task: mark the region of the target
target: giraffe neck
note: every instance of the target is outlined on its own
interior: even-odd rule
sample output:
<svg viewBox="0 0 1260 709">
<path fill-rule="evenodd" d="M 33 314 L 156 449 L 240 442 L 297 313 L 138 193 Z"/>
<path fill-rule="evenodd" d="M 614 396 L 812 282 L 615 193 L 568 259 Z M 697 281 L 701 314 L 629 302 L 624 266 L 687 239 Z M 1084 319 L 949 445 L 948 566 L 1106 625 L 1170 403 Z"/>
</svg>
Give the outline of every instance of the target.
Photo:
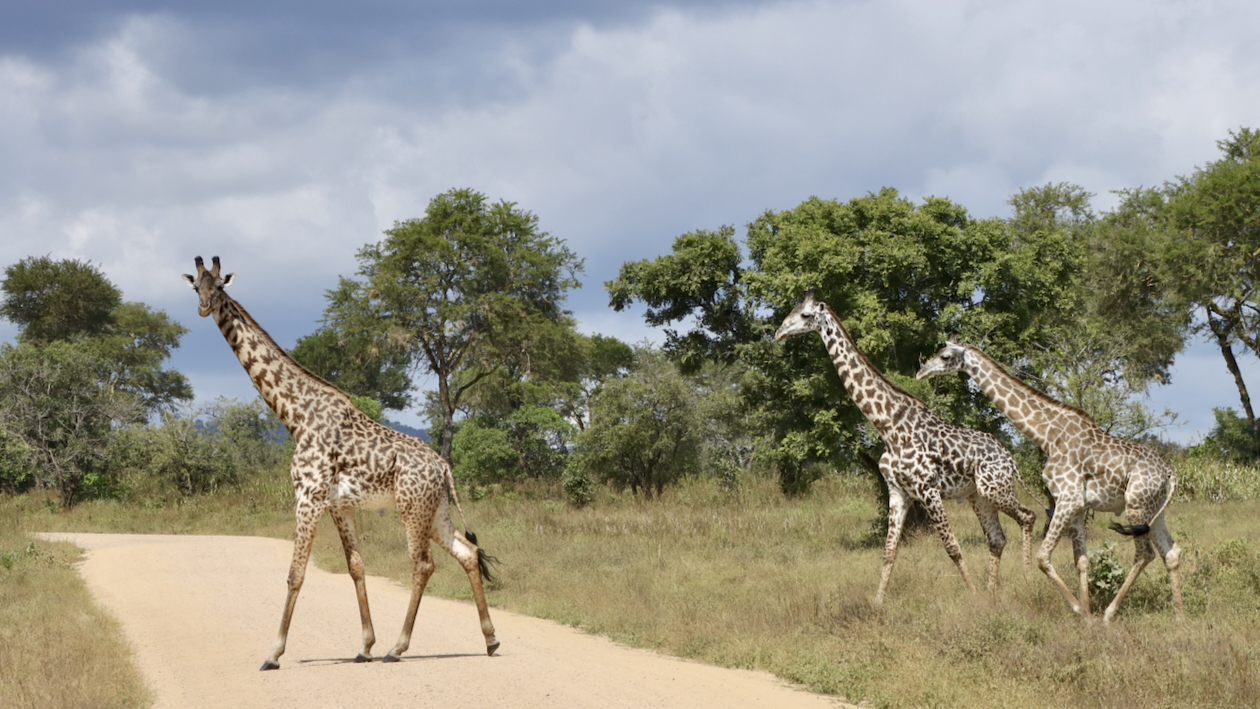
<svg viewBox="0 0 1260 709">
<path fill-rule="evenodd" d="M 980 388 L 1015 426 L 1044 450 L 1053 449 L 1065 428 L 1083 425 L 1094 426 L 1093 421 L 1082 411 L 1057 401 L 1006 371 L 1003 367 L 985 353 L 969 348 L 966 353 L 965 370 L 977 383 Z"/>
<path fill-rule="evenodd" d="M 218 327 L 264 400 L 295 438 L 299 440 L 308 427 L 313 413 L 326 408 L 330 400 L 349 400 L 342 392 L 303 367 L 279 346 L 239 303 L 230 298 L 226 298 L 212 313 Z"/>
<path fill-rule="evenodd" d="M 862 413 L 880 433 L 884 434 L 893 428 L 895 422 L 902 420 L 907 412 L 918 403 L 917 399 L 890 383 L 858 348 L 830 306 L 825 306 L 826 316 L 820 324 L 819 330 L 827 350 L 846 389 Z"/>
</svg>

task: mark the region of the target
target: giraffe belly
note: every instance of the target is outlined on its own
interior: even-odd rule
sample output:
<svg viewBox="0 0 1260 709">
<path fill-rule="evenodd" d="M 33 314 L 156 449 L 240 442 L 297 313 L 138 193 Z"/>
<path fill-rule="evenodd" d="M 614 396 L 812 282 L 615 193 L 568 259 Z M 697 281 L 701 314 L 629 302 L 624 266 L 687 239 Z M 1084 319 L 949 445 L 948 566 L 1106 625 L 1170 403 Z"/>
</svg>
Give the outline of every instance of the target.
<svg viewBox="0 0 1260 709">
<path fill-rule="evenodd" d="M 1085 485 L 1085 505 L 1091 509 L 1106 512 L 1117 512 L 1125 510 L 1125 500 L 1122 489 L 1120 495 L 1110 494 L 1106 486 L 1099 484 L 1099 481 L 1093 478 L 1087 478 Z"/>
<path fill-rule="evenodd" d="M 378 510 L 382 511 L 396 507 L 397 502 L 392 490 L 382 489 L 364 490 L 360 484 L 350 480 L 342 480 L 337 483 L 332 492 L 330 501 L 333 508 L 352 507 L 364 510 Z"/>
</svg>

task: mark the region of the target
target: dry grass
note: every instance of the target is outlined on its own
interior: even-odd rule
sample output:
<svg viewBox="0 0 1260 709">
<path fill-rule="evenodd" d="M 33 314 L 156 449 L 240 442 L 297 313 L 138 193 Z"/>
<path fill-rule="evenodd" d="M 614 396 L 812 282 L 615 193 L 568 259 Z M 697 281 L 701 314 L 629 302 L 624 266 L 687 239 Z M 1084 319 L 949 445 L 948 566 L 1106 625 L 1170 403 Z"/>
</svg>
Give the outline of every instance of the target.
<svg viewBox="0 0 1260 709">
<path fill-rule="evenodd" d="M 1026 580 L 1021 573 L 1018 529 L 1006 518 L 1008 542 L 999 597 L 967 593 L 934 533 L 905 541 L 883 609 L 871 607 L 883 545 L 869 530 L 877 514 L 874 490 L 861 481 L 823 480 L 806 499 L 784 500 L 771 482 L 749 479 L 734 493 L 705 482 L 683 484 L 650 503 L 602 490 L 593 506 L 578 510 L 562 504 L 557 489 L 519 489 L 464 503 L 471 525 L 502 564 L 488 595 L 494 606 L 553 619 L 630 644 L 727 666 L 759 669 L 875 707 L 1225 707 L 1260 706 L 1260 531 L 1256 526 L 1260 501 L 1244 499 L 1256 478 L 1234 469 L 1178 470 L 1208 500 L 1178 500 L 1169 511 L 1170 527 L 1181 545 L 1188 620 L 1178 624 L 1170 611 L 1167 575 L 1158 561 L 1142 576 L 1112 627 L 1079 623 L 1035 566 Z M 36 499 L 18 503 L 31 529 L 50 530 L 260 534 L 288 538 L 292 533 L 291 495 L 283 478 L 275 477 L 244 490 L 148 509 L 116 503 L 86 504 L 67 514 L 44 509 Z M 409 562 L 397 514 L 359 516 L 368 571 L 410 583 Z M 951 502 L 947 507 L 974 578 L 983 583 L 987 550 L 971 510 Z M 440 550 L 430 592 L 447 597 L 469 598 L 467 579 Z M 325 568 L 344 574 L 344 559 L 331 523 L 322 523 L 315 561 Z M 1115 556 L 1127 566 L 1132 546 L 1105 529 L 1106 515 L 1089 524 L 1088 543 L 1092 551 L 1117 540 Z M 1066 544 L 1055 555 L 1062 575 L 1071 578 Z M 0 630 L 6 638 L 17 620 L 4 618 Z M 277 579 L 277 613 L 284 581 Z"/>
<path fill-rule="evenodd" d="M 37 709 L 69 707 L 91 709 L 146 707 L 152 701 L 131 661 L 131 653 L 116 622 L 93 603 L 88 591 L 73 567 L 81 554 L 73 545 L 32 540 L 20 531 L 18 514 L 12 514 L 11 505 L 0 499 L 0 707 Z"/>
<path fill-rule="evenodd" d="M 904 543 L 884 609 L 869 604 L 878 579 L 883 540 L 873 539 L 868 526 L 876 513 L 872 490 L 825 480 L 808 499 L 785 502 L 770 483 L 751 483 L 734 495 L 703 483 L 683 485 L 652 504 L 608 493 L 592 507 L 576 511 L 545 495 L 501 495 L 465 505 L 484 545 L 504 562 L 490 596 L 494 605 L 563 622 L 628 643 L 725 666 L 759 669 L 876 707 L 1252 707 L 1260 704 L 1260 534 L 1254 526 L 1260 503 L 1182 502 L 1171 513 L 1171 528 L 1181 544 L 1189 620 L 1178 624 L 1171 613 L 1166 572 L 1158 562 L 1141 577 L 1113 627 L 1079 623 L 1036 567 L 1024 580 L 1018 550 L 1019 529 L 1010 524 L 999 598 L 968 594 L 934 533 Z M 362 517 L 368 570 L 407 582 L 410 568 L 396 517 Z M 950 502 L 949 511 L 974 577 L 983 579 L 987 549 L 970 509 Z M 445 597 L 469 597 L 467 582 L 452 561 L 443 557 L 429 589 Z M 345 563 L 331 532 L 320 542 L 320 566 L 341 571 Z M 1090 525 L 1089 546 L 1094 550 L 1116 537 L 1101 518 Z M 1066 545 L 1056 555 L 1061 574 L 1072 579 Z M 1131 545 L 1121 541 L 1115 552 L 1127 566 Z"/>
</svg>

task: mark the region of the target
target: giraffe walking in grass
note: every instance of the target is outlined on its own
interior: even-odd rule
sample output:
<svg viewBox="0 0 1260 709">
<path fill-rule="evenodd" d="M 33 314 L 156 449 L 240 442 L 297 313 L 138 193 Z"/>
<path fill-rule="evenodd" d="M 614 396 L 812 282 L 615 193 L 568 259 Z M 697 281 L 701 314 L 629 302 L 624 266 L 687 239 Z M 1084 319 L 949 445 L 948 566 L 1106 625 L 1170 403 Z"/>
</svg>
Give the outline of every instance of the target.
<svg viewBox="0 0 1260 709">
<path fill-rule="evenodd" d="M 261 670 L 278 669 L 319 520 L 328 511 L 337 527 L 356 591 L 362 627 L 362 646 L 355 662 L 369 662 L 375 638 L 366 592 L 364 568 L 358 545 L 355 510 L 397 508 L 403 521 L 412 563 L 412 594 L 399 639 L 382 661 L 394 662 L 408 649 L 419 603 L 434 568 L 429 545 L 432 540 L 456 558 L 469 577 L 489 656 L 499 648 L 483 591 L 482 578 L 489 579 L 488 559 L 470 532 L 458 535 L 450 517 L 448 490 L 463 518 L 449 465 L 424 442 L 381 425 L 362 414 L 344 393 L 295 362 L 243 308 L 223 291 L 233 281 L 234 273 L 221 278 L 219 257 L 208 271 L 201 257 L 195 259 L 197 274 L 183 277 L 199 296 L 199 315 L 211 315 L 263 398 L 288 429 L 296 444 L 290 471 L 296 499 L 296 532 L 286 600 L 277 639 Z"/>
<path fill-rule="evenodd" d="M 810 290 L 775 332 L 776 342 L 797 334 L 818 331 L 848 393 L 885 442 L 885 448 L 878 465 L 889 491 L 889 521 L 881 575 L 874 602 L 881 605 L 897 554 L 899 541 L 910 502 L 917 499 L 925 508 L 969 590 L 975 590 L 944 509 L 943 499 L 968 499 L 986 533 L 989 548 L 988 591 L 997 593 L 1000 558 L 1006 542 L 997 511 L 1016 519 L 1022 529 L 1025 576 L 1030 567 L 1031 541 L 1036 514 L 1018 502 L 1013 488 L 1018 471 L 1011 453 L 989 434 L 952 425 L 934 414 L 925 403 L 890 383 L 860 351 L 833 310 Z"/>
<path fill-rule="evenodd" d="M 1112 523 L 1111 529 L 1135 538 L 1135 561 L 1119 591 L 1104 612 L 1103 622 L 1110 622 L 1133 583 L 1154 556 L 1156 546 L 1169 573 L 1173 605 L 1179 619 L 1184 616 L 1179 568 L 1180 551 L 1165 524 L 1164 513 L 1177 483 L 1172 469 L 1149 447 L 1119 439 L 1102 431 L 1085 412 L 1052 399 L 1009 373 L 993 359 L 975 347 L 950 341 L 917 372 L 919 379 L 950 372 L 965 371 L 1018 429 L 1034 441 L 1048 457 L 1042 476 L 1056 504 L 1047 532 L 1037 555 L 1038 565 L 1079 616 L 1089 620 L 1088 570 L 1089 564 L 1084 538 L 1084 516 L 1087 509 L 1124 514 L 1131 524 Z M 1051 562 L 1052 553 L 1065 530 L 1071 536 L 1079 582 L 1079 599 L 1057 574 Z"/>
</svg>

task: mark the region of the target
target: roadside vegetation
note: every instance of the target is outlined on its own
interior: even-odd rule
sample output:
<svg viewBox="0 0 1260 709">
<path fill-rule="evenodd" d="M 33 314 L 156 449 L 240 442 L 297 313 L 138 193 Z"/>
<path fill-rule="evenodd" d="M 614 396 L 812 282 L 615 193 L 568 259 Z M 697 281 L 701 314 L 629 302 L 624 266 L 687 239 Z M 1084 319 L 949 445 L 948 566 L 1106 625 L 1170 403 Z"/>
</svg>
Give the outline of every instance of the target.
<svg viewBox="0 0 1260 709">
<path fill-rule="evenodd" d="M 874 706 L 1256 706 L 1260 701 L 1260 540 L 1252 522 L 1260 509 L 1260 428 L 1237 357 L 1260 354 L 1260 132 L 1245 127 L 1220 141 L 1221 158 L 1155 189 L 1121 190 L 1113 210 L 1097 214 L 1083 188 L 1065 183 L 1027 188 L 1010 197 L 1010 216 L 979 219 L 944 196 L 913 202 L 889 187 L 846 201 L 810 198 L 791 210 L 764 212 L 738 237 L 732 225 L 678 235 L 669 254 L 625 264 L 604 287 L 613 311 L 636 311 L 662 334 L 660 346 L 583 333 L 563 305 L 584 263 L 520 206 L 459 188 L 434 197 L 421 218 L 400 222 L 358 252 L 356 272 L 329 289 L 322 325 L 295 345 L 291 356 L 347 393 L 374 420 L 415 407 L 435 448 L 451 462 L 472 525 L 504 566 L 488 597 L 498 607 L 549 617 L 625 642 L 728 666 L 757 668 Z M 261 401 L 196 405 L 186 377 L 162 366 L 187 330 L 164 313 L 130 301 L 93 264 L 36 255 L 6 267 L 0 286 L 0 315 L 18 327 L 16 343 L 0 343 L 0 589 L 0 653 L 45 659 L 47 646 L 28 646 L 29 603 L 44 609 L 52 628 L 77 628 L 86 597 L 41 592 L 46 583 L 84 593 L 72 574 L 73 551 L 22 536 L 28 530 L 292 535 L 293 494 L 286 473 L 294 444 Z M 1026 482 L 1037 492 L 1044 459 L 963 376 L 916 381 L 913 374 L 950 333 L 981 347 L 1030 384 L 1089 414 L 1111 434 L 1154 446 L 1177 467 L 1179 481 L 1168 525 L 1181 546 L 1188 621 L 1173 623 L 1163 569 L 1144 572 L 1112 628 L 1079 624 L 1039 571 L 1020 573 L 1018 530 L 1010 528 L 1000 597 L 966 594 L 936 536 L 912 512 L 885 608 L 870 606 L 886 529 L 887 492 L 876 466 L 884 445 L 848 395 L 818 338 L 772 342 L 774 328 L 809 288 L 833 307 L 876 369 L 954 423 L 990 432 L 1013 449 Z M 1168 381 L 1176 356 L 1194 340 L 1213 346 L 1237 388 L 1236 407 L 1223 400 L 1210 433 L 1189 449 L 1164 441 L 1177 413 L 1147 407 L 1149 389 Z M 361 536 L 371 572 L 406 580 L 407 555 L 396 519 L 363 515 Z M 1116 592 L 1132 549 L 1092 519 L 1088 536 L 1096 607 Z M 24 669 L 14 706 L 82 706 L 75 698 L 53 700 L 58 674 Z M 969 511 L 950 502 L 949 511 L 974 576 L 984 573 L 985 542 Z M 146 701 L 133 675 L 113 671 L 95 706 L 131 706 Z M 317 562 L 334 571 L 344 564 L 331 524 L 322 526 Z M 448 563 L 431 584 L 432 592 L 461 597 L 466 585 Z M 63 648 L 66 658 L 105 650 Z"/>
<path fill-rule="evenodd" d="M 617 641 L 724 666 L 765 670 L 808 687 L 878 707 L 1251 707 L 1260 702 L 1260 532 L 1253 523 L 1260 513 L 1260 470 L 1236 465 L 1182 461 L 1177 474 L 1194 497 L 1179 495 L 1169 514 L 1170 529 L 1182 545 L 1187 621 L 1179 624 L 1171 613 L 1167 576 L 1157 561 L 1144 573 L 1113 626 L 1080 624 L 1035 566 L 1026 580 L 1021 571 L 1017 528 L 1008 524 L 1000 595 L 967 594 L 934 533 L 920 533 L 904 544 L 883 610 L 871 606 L 883 544 L 874 484 L 860 475 L 825 475 L 804 496 L 784 497 L 771 476 L 748 476 L 732 487 L 715 478 L 682 480 L 651 501 L 600 484 L 588 505 L 576 509 L 556 483 L 515 485 L 463 504 L 481 541 L 502 562 L 488 596 L 494 607 L 552 619 Z M 50 629 L 82 615 L 86 598 L 61 591 L 79 584 L 70 567 L 74 550 L 20 537 L 14 530 L 250 534 L 292 538 L 291 497 L 281 467 L 260 473 L 256 484 L 148 505 L 118 500 L 88 501 L 62 512 L 51 495 L 5 498 L 0 518 L 13 521 L 4 542 L 6 594 L 25 587 L 44 607 Z M 407 585 L 410 574 L 405 542 L 396 514 L 359 516 L 367 570 Z M 1089 523 L 1096 609 L 1106 602 L 1131 558 L 1132 545 L 1105 529 L 1106 518 Z M 981 573 L 987 551 L 982 533 L 968 507 L 950 502 L 948 508 L 973 573 Z M 428 593 L 454 598 L 468 597 L 466 578 L 452 561 L 440 554 Z M 134 673 L 110 672 L 96 684 L 132 702 L 101 703 L 106 706 L 142 706 L 144 694 Z M 323 521 L 314 560 L 322 568 L 344 575 L 345 563 L 332 524 Z M 89 634 L 79 623 L 47 633 L 96 643 L 110 623 L 96 619 Z M 0 622 L 6 647 L 30 622 L 25 610 Z M 11 583 L 17 573 L 58 587 L 57 594 Z M 1070 578 L 1070 554 L 1061 548 L 1056 558 L 1060 572 Z M 23 676 L 57 683 L 61 676 L 39 669 Z M 127 654 L 115 645 L 92 656 L 118 660 Z M 6 599 L 4 609 L 25 608 L 35 600 Z M 47 639 L 27 651 L 46 658 Z M 277 610 L 282 599 L 283 579 L 277 579 Z"/>
<path fill-rule="evenodd" d="M 119 624 L 96 604 L 74 567 L 83 552 L 70 544 L 36 541 L 25 533 L 32 529 L 30 515 L 21 511 L 15 499 L 1 499 L 0 504 L 0 706 L 17 708 L 54 707 L 90 707 L 104 709 L 136 709 L 150 705 L 152 699 L 133 663 Z"/>
</svg>

